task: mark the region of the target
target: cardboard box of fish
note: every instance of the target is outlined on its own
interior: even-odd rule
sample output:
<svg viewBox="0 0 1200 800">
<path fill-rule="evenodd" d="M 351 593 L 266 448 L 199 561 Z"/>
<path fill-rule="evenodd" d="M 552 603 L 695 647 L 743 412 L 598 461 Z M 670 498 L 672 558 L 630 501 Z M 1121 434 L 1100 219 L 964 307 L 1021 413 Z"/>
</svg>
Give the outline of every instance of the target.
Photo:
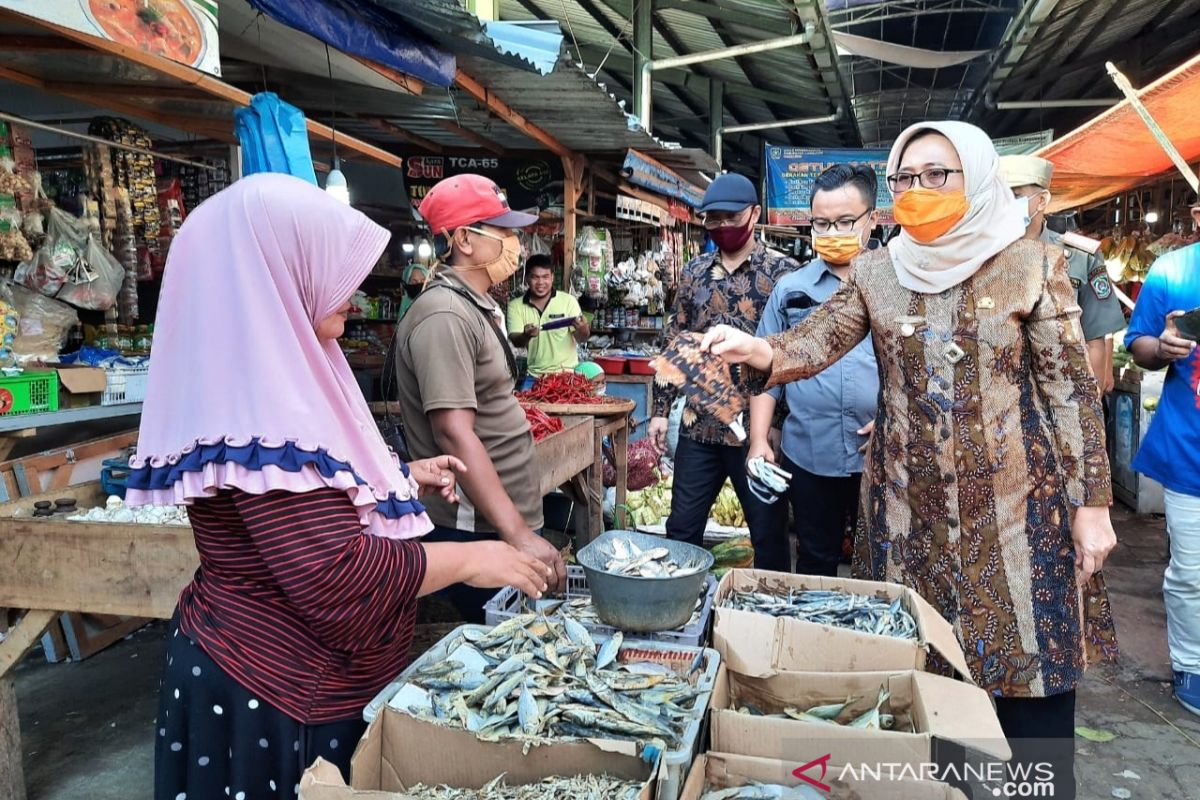
<svg viewBox="0 0 1200 800">
<path fill-rule="evenodd" d="M 827 753 L 835 764 L 907 764 L 916 769 L 935 760 L 947 742 L 987 761 L 1006 761 L 1011 754 L 988 694 L 982 689 L 955 679 L 914 670 L 897 672 L 823 673 L 784 672 L 764 677 L 746 677 L 723 668 L 713 694 L 711 749 L 717 752 L 802 762 Z"/>
<path fill-rule="evenodd" d="M 610 751 L 663 760 L 657 796 L 662 800 L 673 800 L 700 743 L 703 723 L 720 661 L 715 650 L 626 640 L 620 633 L 606 639 L 593 639 L 584 626 L 570 617 L 554 618 L 524 613 L 493 627 L 463 625 L 418 659 L 364 710 L 365 719 L 376 720 L 385 708 L 411 720 L 411 735 L 421 738 L 434 729 L 450 728 L 459 731 L 481 751 L 496 744 L 517 745 L 517 751 L 532 756 L 545 746 L 566 741 L 594 742 Z"/>
<path fill-rule="evenodd" d="M 337 766 L 319 759 L 302 776 L 299 797 L 304 800 L 530 800 L 653 800 L 657 767 L 630 753 L 610 750 L 588 741 L 551 742 L 524 754 L 522 742 L 514 739 L 498 741 L 483 747 L 468 730 L 424 724 L 402 712 L 385 706 L 364 733 L 351 760 L 351 782 L 347 786 Z"/>
<path fill-rule="evenodd" d="M 735 569 L 726 574 L 717 588 L 714 605 L 713 642 L 726 667 L 743 675 L 760 676 L 782 671 L 835 672 L 924 669 L 931 653 L 936 652 L 965 680 L 972 680 L 964 655 L 951 625 L 928 603 L 909 588 L 894 584 L 753 570 Z"/>
<path fill-rule="evenodd" d="M 563 597 L 548 597 L 532 600 L 515 587 L 505 587 L 484 606 L 487 625 L 494 626 L 521 613 L 530 611 L 553 618 L 569 616 L 582 624 L 594 638 L 612 636 L 618 630 L 601 621 L 592 599 L 585 572 L 580 565 L 567 565 L 567 586 Z M 639 640 L 676 643 L 698 648 L 706 641 L 717 582 L 716 578 L 709 575 L 697 600 L 691 617 L 685 624 L 673 630 L 654 633 L 638 633 Z"/>
<path fill-rule="evenodd" d="M 944 783 L 901 777 L 889 777 L 878 780 L 865 777 L 861 771 L 846 769 L 845 765 L 826 764 L 823 776 L 819 766 L 809 766 L 810 758 L 803 762 L 782 761 L 723 753 L 711 752 L 699 757 L 694 764 L 683 788 L 680 800 L 862 800 L 967 800 L 962 792 Z M 796 775 L 797 770 L 829 786 L 829 791 L 820 790 Z"/>
</svg>

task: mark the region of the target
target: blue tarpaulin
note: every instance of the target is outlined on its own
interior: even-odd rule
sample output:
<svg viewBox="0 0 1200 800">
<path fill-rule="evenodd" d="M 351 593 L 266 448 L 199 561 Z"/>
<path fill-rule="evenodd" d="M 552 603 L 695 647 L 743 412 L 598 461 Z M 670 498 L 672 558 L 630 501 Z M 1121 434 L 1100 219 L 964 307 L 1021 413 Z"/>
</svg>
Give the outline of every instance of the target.
<svg viewBox="0 0 1200 800">
<path fill-rule="evenodd" d="M 368 59 L 437 86 L 448 86 L 453 83 L 457 67 L 454 55 L 432 44 L 395 15 L 371 3 L 348 0 L 248 0 L 249 4 L 282 24 L 309 34 L 342 52 Z"/>
<path fill-rule="evenodd" d="M 631 184 L 641 186 L 664 196 L 677 199 L 694 208 L 698 208 L 703 198 L 703 192 L 667 168 L 650 158 L 634 150 L 628 150 L 621 172 Z"/>
<path fill-rule="evenodd" d="M 279 99 L 275 93 L 261 92 L 253 96 L 250 106 L 235 110 L 235 129 L 242 151 L 242 174 L 246 176 L 265 172 L 289 174 L 316 185 L 317 181 L 310 151 L 305 116 L 299 109 Z"/>
</svg>

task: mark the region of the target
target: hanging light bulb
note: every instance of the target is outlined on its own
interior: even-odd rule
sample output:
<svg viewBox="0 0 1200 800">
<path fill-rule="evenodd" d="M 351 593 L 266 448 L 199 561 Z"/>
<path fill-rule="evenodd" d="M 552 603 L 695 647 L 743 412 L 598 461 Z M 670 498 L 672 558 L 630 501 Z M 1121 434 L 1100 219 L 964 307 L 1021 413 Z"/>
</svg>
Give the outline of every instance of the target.
<svg viewBox="0 0 1200 800">
<path fill-rule="evenodd" d="M 404 253 L 409 254 L 413 253 L 415 249 L 413 242 L 409 239 L 407 239 L 402 242 L 401 248 Z"/>
<path fill-rule="evenodd" d="M 331 169 L 326 178 L 325 191 L 332 196 L 345 204 L 349 205 L 350 201 L 350 197 L 348 185 L 345 177 L 340 168 L 340 160 L 335 156 L 331 162 Z"/>
<path fill-rule="evenodd" d="M 428 259 L 432 254 L 432 248 L 427 239 L 422 239 L 418 245 L 417 252 L 420 259 Z"/>
</svg>

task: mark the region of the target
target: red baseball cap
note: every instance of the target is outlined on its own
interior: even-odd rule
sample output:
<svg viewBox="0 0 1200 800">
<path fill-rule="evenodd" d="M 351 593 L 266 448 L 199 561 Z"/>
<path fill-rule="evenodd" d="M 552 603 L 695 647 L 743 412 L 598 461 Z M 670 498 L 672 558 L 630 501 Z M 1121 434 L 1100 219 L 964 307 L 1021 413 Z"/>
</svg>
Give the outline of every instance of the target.
<svg viewBox="0 0 1200 800">
<path fill-rule="evenodd" d="M 535 215 L 512 210 L 503 191 L 491 179 L 475 174 L 461 174 L 444 179 L 431 188 L 418 206 L 418 210 L 435 235 L 443 235 L 460 227 L 480 223 L 506 228 L 522 228 L 535 223 L 539 218 Z"/>
</svg>

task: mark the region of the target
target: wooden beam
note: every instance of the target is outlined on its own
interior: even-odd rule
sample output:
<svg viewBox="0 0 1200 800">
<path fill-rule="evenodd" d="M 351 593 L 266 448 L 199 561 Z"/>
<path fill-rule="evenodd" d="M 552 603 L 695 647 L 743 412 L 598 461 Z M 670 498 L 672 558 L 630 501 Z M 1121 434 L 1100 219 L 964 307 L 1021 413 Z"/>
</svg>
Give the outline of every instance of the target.
<svg viewBox="0 0 1200 800">
<path fill-rule="evenodd" d="M 351 55 L 352 59 L 395 84 L 400 88 L 412 95 L 422 95 L 424 90 L 424 84 L 418 79 L 400 72 L 394 69 L 362 57 Z"/>
<path fill-rule="evenodd" d="M 0 679 L 6 677 L 8 673 L 21 659 L 24 655 L 41 637 L 52 622 L 58 618 L 59 611 L 46 609 L 29 610 L 8 632 L 5 638 L 0 641 Z"/>
<path fill-rule="evenodd" d="M 441 144 L 432 140 L 409 131 L 387 120 L 376 118 L 369 118 L 363 117 L 362 119 L 377 128 L 400 138 L 429 152 L 440 154 L 444 151 Z"/>
<path fill-rule="evenodd" d="M 77 42 L 70 41 L 57 36 L 27 35 L 8 35 L 0 37 L 0 50 L 7 52 L 15 52 L 39 54 L 55 54 L 59 53 L 87 51 L 89 48 Z"/>
<path fill-rule="evenodd" d="M 0 19 L 15 20 L 54 32 L 67 39 L 81 44 L 93 50 L 119 57 L 180 81 L 240 107 L 248 106 L 252 98 L 251 94 L 200 71 L 163 57 L 144 52 L 140 49 L 91 35 L 13 11 L 0 9 Z M 403 159 L 374 145 L 343 134 L 337 141 L 343 148 L 388 165 L 400 168 Z M 311 135 L 331 142 L 335 134 L 330 128 L 307 118 L 307 129 Z M 109 100 L 105 105 L 121 110 Z"/>
<path fill-rule="evenodd" d="M 177 114 L 164 114 L 113 95 L 97 101 L 92 92 L 55 90 L 54 86 L 38 78 L 4 67 L 0 67 L 0 77 L 47 92 L 54 93 L 96 106 L 154 122 L 205 137 L 233 144 L 238 142 L 232 130 L 232 118 L 228 128 L 222 128 L 216 119 Z"/>
<path fill-rule="evenodd" d="M 435 123 L 447 131 L 476 144 L 494 154 L 502 156 L 507 155 L 505 148 L 482 135 L 461 125 L 450 119 L 435 119 Z"/>
<path fill-rule="evenodd" d="M 187 527 L 99 524 L 22 518 L 0 520 L 0 607 L 43 608 L 166 619 L 172 615 L 179 593 L 195 572 L 198 562 L 192 531 Z"/>
<path fill-rule="evenodd" d="M 575 210 L 583 191 L 583 177 L 586 161 L 582 156 L 562 157 L 564 173 L 564 229 L 563 233 L 564 243 L 563 253 L 564 271 L 564 290 L 570 288 L 574 263 L 574 244 L 576 237 L 577 216 Z"/>
<path fill-rule="evenodd" d="M 543 145 L 549 150 L 562 158 L 568 158 L 574 155 L 572 151 L 547 132 L 527 119 L 471 76 L 459 69 L 456 74 L 455 84 L 487 107 L 492 112 L 521 132 Z"/>
<path fill-rule="evenodd" d="M 128 84 L 100 84 L 80 82 L 46 82 L 45 86 L 48 91 L 61 94 L 87 94 L 91 96 L 106 99 L 113 97 L 120 99 L 127 98 L 142 98 L 176 100 L 200 100 L 213 103 L 213 97 L 192 87 Z"/>
</svg>

